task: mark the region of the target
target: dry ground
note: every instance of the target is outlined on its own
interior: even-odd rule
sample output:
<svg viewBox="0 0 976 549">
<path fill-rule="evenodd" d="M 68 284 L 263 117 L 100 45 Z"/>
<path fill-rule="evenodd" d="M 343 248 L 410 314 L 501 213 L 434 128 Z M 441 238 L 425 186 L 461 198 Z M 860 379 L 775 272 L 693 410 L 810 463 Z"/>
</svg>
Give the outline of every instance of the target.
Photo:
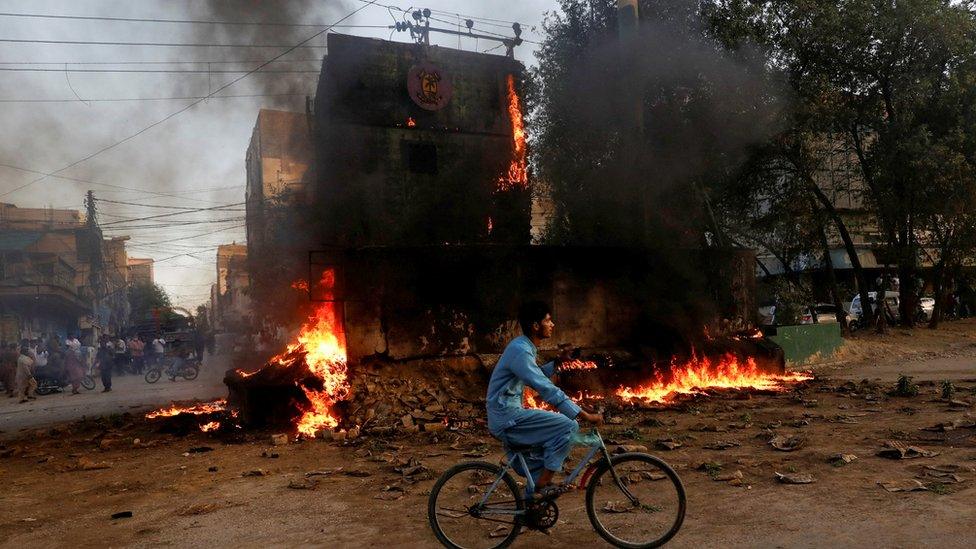
<svg viewBox="0 0 976 549">
<path fill-rule="evenodd" d="M 957 484 L 938 479 L 921 479 L 930 491 L 888 493 L 877 482 L 917 478 L 926 465 L 955 465 L 964 470 L 976 467 L 976 428 L 935 433 L 921 428 L 976 414 L 976 408 L 950 405 L 939 398 L 940 379 L 954 379 L 956 399 L 973 403 L 976 384 L 976 323 L 963 320 L 934 332 L 922 329 L 911 336 L 896 330 L 886 337 L 865 336 L 848 344 L 835 359 L 814 367 L 823 376 L 793 394 L 704 397 L 674 409 L 618 411 L 624 423 L 603 428 L 605 437 L 648 446 L 677 469 L 687 489 L 689 505 L 684 527 L 670 545 L 677 547 L 973 547 L 976 543 L 976 472 L 958 473 L 965 481 Z M 272 447 L 265 433 L 244 444 L 223 444 L 201 433 L 183 438 L 160 434 L 147 422 L 116 417 L 111 421 L 72 424 L 53 436 L 50 431 L 29 433 L 0 449 L 0 539 L 2 547 L 111 546 L 241 547 L 298 546 L 361 547 L 430 547 L 436 544 L 426 522 L 426 496 L 434 478 L 409 482 L 393 469 L 397 463 L 415 457 L 435 476 L 462 459 L 462 452 L 488 448 L 488 461 L 500 458 L 499 446 L 479 431 L 382 440 L 367 436 L 345 444 L 310 441 Z M 561 519 L 550 536 L 532 532 L 517 539 L 515 547 L 603 546 L 586 519 L 581 492 L 560 498 Z M 876 456 L 884 442 L 893 438 L 940 453 L 934 457 L 894 461 Z M 716 480 L 695 467 L 705 461 L 721 464 L 721 472 L 742 471 L 745 481 L 740 487 Z M 766 443 L 772 433 L 801 435 L 807 442 L 798 450 L 781 453 Z M 916 397 L 887 396 L 901 372 L 923 382 Z M 811 474 L 817 481 L 803 486 L 776 483 L 774 472 Z M 316 489 L 295 489 L 308 472 L 339 468 L 343 471 L 319 477 Z M 828 458 L 835 453 L 855 454 L 859 459 L 845 466 L 832 466 Z M 656 450 L 655 440 L 678 439 L 684 446 L 674 451 Z M 734 440 L 742 445 L 721 451 L 702 447 L 717 440 Z M 132 518 L 111 520 L 111 514 L 131 510 Z M 80 462 L 109 468 L 77 471 Z M 383 490 L 394 485 L 406 490 L 402 498 L 396 493 Z M 845 381 L 874 380 L 854 389 Z M 201 445 L 213 451 L 188 453 Z M 259 469 L 263 476 L 244 476 Z"/>
</svg>

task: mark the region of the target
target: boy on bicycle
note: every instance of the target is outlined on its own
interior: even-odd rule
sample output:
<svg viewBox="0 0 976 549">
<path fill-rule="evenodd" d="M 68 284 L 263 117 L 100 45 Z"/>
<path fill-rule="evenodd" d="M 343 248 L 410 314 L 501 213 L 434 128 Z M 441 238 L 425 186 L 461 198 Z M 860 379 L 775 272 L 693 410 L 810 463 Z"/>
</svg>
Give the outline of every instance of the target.
<svg viewBox="0 0 976 549">
<path fill-rule="evenodd" d="M 542 449 L 541 460 L 526 456 L 527 464 L 536 486 L 536 493 L 544 497 L 559 490 L 552 483 L 553 475 L 560 470 L 571 449 L 573 436 L 579 431 L 578 419 L 599 425 L 603 422 L 603 415 L 585 412 L 549 379 L 557 372 L 560 364 L 569 358 L 569 351 L 564 351 L 557 360 L 538 367 L 536 361 L 538 346 L 543 340 L 552 337 L 554 325 L 549 307 L 542 302 L 530 302 L 521 307 L 518 319 L 523 335 L 512 340 L 507 346 L 492 373 L 488 387 L 486 403 L 489 432 L 506 445 L 538 447 Z M 560 413 L 522 408 L 524 385 L 530 386 L 548 403 Z"/>
</svg>

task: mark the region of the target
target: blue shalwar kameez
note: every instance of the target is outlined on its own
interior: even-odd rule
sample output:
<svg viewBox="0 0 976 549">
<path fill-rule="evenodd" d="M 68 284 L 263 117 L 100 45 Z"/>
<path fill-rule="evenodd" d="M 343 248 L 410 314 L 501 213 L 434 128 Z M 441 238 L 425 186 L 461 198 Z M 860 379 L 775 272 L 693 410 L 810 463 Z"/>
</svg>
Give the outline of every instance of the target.
<svg viewBox="0 0 976 549">
<path fill-rule="evenodd" d="M 524 453 L 532 479 L 536 482 L 544 469 L 560 472 L 563 463 L 571 450 L 573 438 L 579 428 L 576 418 L 581 410 L 569 397 L 548 378 L 556 371 L 553 361 L 538 367 L 536 362 L 537 348 L 527 336 L 520 336 L 511 341 L 504 351 L 492 373 L 488 386 L 487 401 L 488 428 L 491 434 L 507 445 L 530 446 L 541 448 L 541 452 Z M 529 386 L 560 413 L 522 408 L 524 385 Z M 525 476 L 526 471 L 516 471 Z"/>
</svg>

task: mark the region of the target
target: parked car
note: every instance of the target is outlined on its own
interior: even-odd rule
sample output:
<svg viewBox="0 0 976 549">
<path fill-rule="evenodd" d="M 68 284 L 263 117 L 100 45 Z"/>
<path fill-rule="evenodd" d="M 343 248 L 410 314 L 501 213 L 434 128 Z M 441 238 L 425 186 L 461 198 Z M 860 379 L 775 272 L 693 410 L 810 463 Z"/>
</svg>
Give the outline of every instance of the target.
<svg viewBox="0 0 976 549">
<path fill-rule="evenodd" d="M 894 291 L 887 291 L 885 294 L 885 299 L 888 305 L 888 308 L 896 321 L 900 317 L 899 308 L 899 293 Z M 860 294 L 856 294 L 852 299 L 850 307 L 850 313 L 853 317 L 858 318 L 862 315 L 863 310 L 861 304 Z M 872 312 L 877 309 L 877 292 L 873 291 L 868 293 L 871 303 Z"/>
<path fill-rule="evenodd" d="M 921 311 L 915 321 L 925 322 L 929 321 L 934 313 L 935 299 L 930 297 L 923 297 L 919 299 Z M 886 299 L 890 310 L 896 321 L 900 318 L 900 304 L 899 293 L 894 291 L 886 291 Z M 852 300 L 850 307 L 850 314 L 857 318 L 861 316 L 862 310 L 861 306 L 860 295 L 856 295 Z M 872 310 L 876 309 L 876 304 L 877 292 L 869 292 L 869 297 L 872 301 Z"/>
<path fill-rule="evenodd" d="M 824 303 L 818 303 L 805 308 L 803 313 L 800 318 L 800 324 L 827 323 L 837 323 L 837 308 L 834 304 Z M 849 326 L 854 317 L 845 311 L 844 313 L 845 323 Z"/>
</svg>

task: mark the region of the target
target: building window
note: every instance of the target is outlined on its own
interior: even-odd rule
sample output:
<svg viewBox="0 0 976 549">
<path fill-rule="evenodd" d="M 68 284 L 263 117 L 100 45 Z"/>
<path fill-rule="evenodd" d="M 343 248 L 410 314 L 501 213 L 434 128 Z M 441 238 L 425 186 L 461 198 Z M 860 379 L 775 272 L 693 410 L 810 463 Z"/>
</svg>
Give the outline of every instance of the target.
<svg viewBox="0 0 976 549">
<path fill-rule="evenodd" d="M 435 145 L 431 143 L 423 143 L 414 142 L 410 143 L 405 143 L 406 164 L 410 172 L 422 174 L 437 174 L 437 149 Z"/>
</svg>

